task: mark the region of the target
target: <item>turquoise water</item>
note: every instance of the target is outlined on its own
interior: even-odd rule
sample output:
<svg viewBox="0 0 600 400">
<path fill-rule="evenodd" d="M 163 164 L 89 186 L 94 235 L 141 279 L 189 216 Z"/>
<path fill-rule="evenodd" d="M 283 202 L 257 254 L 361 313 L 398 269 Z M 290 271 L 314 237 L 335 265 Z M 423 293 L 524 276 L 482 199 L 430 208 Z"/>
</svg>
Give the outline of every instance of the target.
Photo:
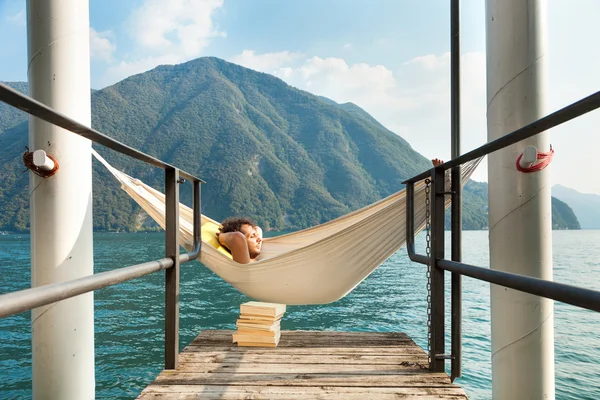
<svg viewBox="0 0 600 400">
<path fill-rule="evenodd" d="M 98 291 L 95 295 L 96 363 L 97 398 L 133 399 L 161 371 L 163 363 L 164 289 L 164 272 Z M 290 306 L 282 323 L 282 329 L 310 329 L 352 331 L 402 331 L 407 333 L 422 347 L 426 346 L 425 274 L 423 265 L 410 263 L 403 248 L 387 261 L 345 298 L 332 304 L 319 306 Z M 556 385 L 557 399 L 600 399 L 600 366 L 596 363 L 600 356 L 600 314 L 557 303 L 555 309 Z M 240 303 L 249 300 L 196 262 L 181 266 L 181 347 L 186 346 L 201 329 L 233 329 Z M 490 399 L 491 395 L 489 285 L 469 278 L 464 278 L 463 311 L 463 377 L 456 381 L 465 388 L 470 399 Z M 30 313 L 26 312 L 0 320 L 0 399 L 29 398 L 31 391 L 31 356 Z M 600 290 L 600 231 L 554 231 L 553 236 L 555 281 Z M 122 234 L 96 234 L 94 240 L 96 273 L 164 256 L 163 234 Z M 27 288 L 30 281 L 29 236 L 9 235 L 0 237 L 0 294 Z M 488 232 L 464 232 L 463 258 L 466 263 L 488 266 Z"/>
</svg>

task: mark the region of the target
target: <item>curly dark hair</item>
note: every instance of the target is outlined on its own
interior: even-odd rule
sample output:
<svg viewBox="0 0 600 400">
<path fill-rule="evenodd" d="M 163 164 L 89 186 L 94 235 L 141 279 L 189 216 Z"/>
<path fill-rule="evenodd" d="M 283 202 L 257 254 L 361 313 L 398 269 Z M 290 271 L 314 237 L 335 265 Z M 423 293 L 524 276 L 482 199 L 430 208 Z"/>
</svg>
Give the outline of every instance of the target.
<svg viewBox="0 0 600 400">
<path fill-rule="evenodd" d="M 255 222 L 245 217 L 230 217 L 222 221 L 220 231 L 221 233 L 236 232 L 241 232 L 241 226 L 244 225 L 256 226 Z"/>
</svg>

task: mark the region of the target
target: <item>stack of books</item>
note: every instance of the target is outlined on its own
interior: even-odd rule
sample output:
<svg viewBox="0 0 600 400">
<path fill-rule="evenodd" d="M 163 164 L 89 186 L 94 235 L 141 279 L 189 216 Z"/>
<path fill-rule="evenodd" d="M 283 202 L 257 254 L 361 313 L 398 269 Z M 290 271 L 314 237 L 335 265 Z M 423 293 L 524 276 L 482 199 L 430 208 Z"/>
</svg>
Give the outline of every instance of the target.
<svg viewBox="0 0 600 400">
<path fill-rule="evenodd" d="M 286 310 L 286 305 L 281 304 L 258 302 L 251 301 L 240 305 L 240 316 L 236 323 L 237 330 L 233 335 L 233 343 L 237 343 L 239 347 L 277 347 L 280 337 L 280 321 Z"/>
</svg>

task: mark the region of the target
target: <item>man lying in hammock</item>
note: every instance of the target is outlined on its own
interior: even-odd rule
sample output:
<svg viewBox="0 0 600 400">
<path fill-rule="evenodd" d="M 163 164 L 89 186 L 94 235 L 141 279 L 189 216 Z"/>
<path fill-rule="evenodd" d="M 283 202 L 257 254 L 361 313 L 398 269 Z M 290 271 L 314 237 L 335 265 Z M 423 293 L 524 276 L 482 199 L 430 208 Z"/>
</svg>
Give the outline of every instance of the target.
<svg viewBox="0 0 600 400">
<path fill-rule="evenodd" d="M 232 217 L 224 220 L 221 224 L 220 232 L 216 234 L 221 245 L 227 248 L 231 252 L 233 260 L 239 263 L 245 264 L 254 262 L 260 254 L 261 250 L 263 233 L 261 228 L 248 218 Z"/>
<path fill-rule="evenodd" d="M 262 229 L 251 220 L 247 218 L 239 217 L 232 217 L 224 220 L 221 224 L 220 232 L 216 234 L 221 245 L 227 248 L 231 252 L 233 260 L 239 263 L 246 264 L 256 261 L 261 251 L 262 240 L 263 234 Z M 433 165 L 437 166 L 443 163 L 441 159 L 436 158 L 432 160 Z"/>
</svg>

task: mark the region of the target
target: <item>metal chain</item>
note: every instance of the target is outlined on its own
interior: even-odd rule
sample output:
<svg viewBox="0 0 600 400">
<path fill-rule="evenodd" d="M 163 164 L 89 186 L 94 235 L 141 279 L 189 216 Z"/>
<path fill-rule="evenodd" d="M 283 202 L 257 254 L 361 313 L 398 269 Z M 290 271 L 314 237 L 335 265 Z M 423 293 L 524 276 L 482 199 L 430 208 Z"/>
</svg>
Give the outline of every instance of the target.
<svg viewBox="0 0 600 400">
<path fill-rule="evenodd" d="M 430 196 L 431 186 L 430 188 L 431 180 L 426 178 L 425 183 L 425 196 L 426 194 L 425 203 L 426 209 L 425 213 L 426 219 L 425 225 L 426 233 L 426 255 L 429 259 L 431 250 L 431 225 Z M 428 361 L 430 366 L 432 361 L 430 345 L 431 341 L 431 266 L 428 262 L 426 275 L 427 279 L 427 332 L 427 347 Z"/>
</svg>

